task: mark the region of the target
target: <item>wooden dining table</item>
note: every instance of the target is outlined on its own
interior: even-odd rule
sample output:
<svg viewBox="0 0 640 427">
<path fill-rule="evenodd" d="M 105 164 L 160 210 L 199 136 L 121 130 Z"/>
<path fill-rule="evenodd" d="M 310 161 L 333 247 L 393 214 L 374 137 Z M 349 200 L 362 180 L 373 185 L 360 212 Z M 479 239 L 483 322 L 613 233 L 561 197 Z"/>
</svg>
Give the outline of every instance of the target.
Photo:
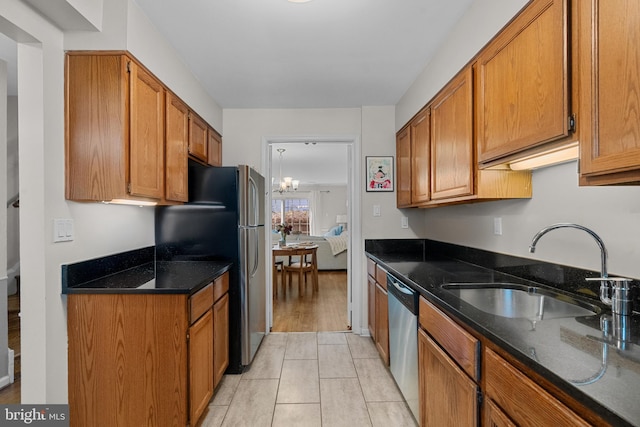
<svg viewBox="0 0 640 427">
<path fill-rule="evenodd" d="M 283 246 L 276 245 L 272 247 L 272 252 L 274 265 L 273 268 L 274 272 L 273 276 L 273 280 L 275 280 L 277 271 L 276 258 L 278 256 L 284 256 L 289 257 L 289 262 L 292 261 L 290 257 L 295 256 L 300 257 L 301 263 L 308 255 L 312 255 L 312 267 L 311 271 L 312 275 L 312 289 L 314 292 L 318 291 L 318 277 L 317 254 L 318 245 L 311 244 L 307 245 L 295 244 Z M 287 284 L 284 272 L 284 263 L 281 267 L 281 282 L 283 286 L 283 291 L 286 295 Z M 301 267 L 298 276 L 299 289 L 302 289 L 303 272 Z"/>
</svg>

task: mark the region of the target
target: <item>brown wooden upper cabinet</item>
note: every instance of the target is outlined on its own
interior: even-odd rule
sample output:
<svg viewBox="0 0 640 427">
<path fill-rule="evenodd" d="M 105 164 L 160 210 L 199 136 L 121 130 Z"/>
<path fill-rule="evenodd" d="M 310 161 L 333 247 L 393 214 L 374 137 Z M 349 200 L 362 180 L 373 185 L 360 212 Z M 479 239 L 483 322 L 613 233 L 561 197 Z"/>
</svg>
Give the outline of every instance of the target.
<svg viewBox="0 0 640 427">
<path fill-rule="evenodd" d="M 190 112 L 189 129 L 189 154 L 194 157 L 204 162 L 207 162 L 208 151 L 207 149 L 209 136 L 208 135 L 208 127 L 206 122 L 193 112 Z"/>
<path fill-rule="evenodd" d="M 640 182 L 640 69 L 640 3 L 633 0 L 604 1 L 594 0 L 573 2 L 578 42 L 579 69 L 575 76 L 580 95 L 580 115 L 578 124 L 580 135 L 580 185 L 598 185 Z"/>
<path fill-rule="evenodd" d="M 397 134 L 396 141 L 397 173 L 398 186 L 397 207 L 408 207 L 415 206 L 430 200 L 430 110 L 428 106 L 422 110 Z"/>
<path fill-rule="evenodd" d="M 408 125 L 407 125 L 396 134 L 396 147 L 397 191 L 397 207 L 402 208 L 411 207 L 411 191 L 412 187 L 411 176 L 411 148 L 410 129 Z"/>
<path fill-rule="evenodd" d="M 167 200 L 186 202 L 188 201 L 188 155 L 187 151 L 189 132 L 189 111 L 187 105 L 172 93 L 168 92 L 166 104 L 166 145 L 165 143 L 166 164 L 165 196 Z"/>
<path fill-rule="evenodd" d="M 66 123 L 66 199 L 85 201 L 109 201 L 115 199 L 158 200 L 164 196 L 164 131 L 165 87 L 143 67 L 123 53 L 68 53 L 66 59 L 65 101 Z"/>
<path fill-rule="evenodd" d="M 212 166 L 222 166 L 222 138 L 213 128 L 209 127 L 208 130 L 208 164 Z"/>
<path fill-rule="evenodd" d="M 65 109 L 66 199 L 80 201 L 112 201 L 117 199 L 171 204 L 188 202 L 188 157 L 192 156 L 202 162 L 219 166 L 221 155 L 221 136 L 155 77 L 131 55 L 123 51 L 73 51 L 67 53 L 65 68 Z"/>
<path fill-rule="evenodd" d="M 477 166 L 474 143 L 474 65 L 467 66 L 450 81 L 396 136 L 396 148 L 398 189 L 397 204 L 398 208 L 415 207 L 433 207 L 455 203 L 531 197 L 531 173 L 527 171 L 495 170 L 480 170 Z"/>
<path fill-rule="evenodd" d="M 567 0 L 534 0 L 479 53 L 477 60 L 477 88 L 476 121 L 478 162 L 485 164 L 516 154 L 524 150 L 567 137 L 570 132 L 569 119 L 570 111 L 568 59 L 568 37 Z"/>
<path fill-rule="evenodd" d="M 475 169 L 473 131 L 473 77 L 472 68 L 468 66 L 452 80 L 445 87 L 436 97 L 431 104 L 431 198 L 435 200 L 474 195 L 474 175 Z"/>
</svg>

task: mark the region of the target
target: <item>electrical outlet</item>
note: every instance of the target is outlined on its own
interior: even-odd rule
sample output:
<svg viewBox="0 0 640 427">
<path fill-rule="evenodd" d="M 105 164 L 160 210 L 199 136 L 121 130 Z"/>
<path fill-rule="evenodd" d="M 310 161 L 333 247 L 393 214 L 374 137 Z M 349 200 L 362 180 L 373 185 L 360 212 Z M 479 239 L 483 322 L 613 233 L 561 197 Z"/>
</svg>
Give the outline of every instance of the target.
<svg viewBox="0 0 640 427">
<path fill-rule="evenodd" d="M 502 227 L 502 218 L 500 217 L 495 217 L 494 220 L 494 235 L 501 235 L 503 234 Z"/>
</svg>

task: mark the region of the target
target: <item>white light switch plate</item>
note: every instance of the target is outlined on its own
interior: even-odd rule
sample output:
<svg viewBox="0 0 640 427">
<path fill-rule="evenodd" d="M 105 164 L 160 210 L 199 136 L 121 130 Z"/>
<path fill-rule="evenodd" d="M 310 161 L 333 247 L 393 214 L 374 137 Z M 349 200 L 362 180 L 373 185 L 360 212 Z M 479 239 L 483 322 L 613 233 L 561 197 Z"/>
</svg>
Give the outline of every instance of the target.
<svg viewBox="0 0 640 427">
<path fill-rule="evenodd" d="M 74 237 L 74 223 L 73 219 L 54 219 L 53 236 L 53 242 L 57 242 L 72 241 Z"/>
<path fill-rule="evenodd" d="M 500 217 L 495 217 L 494 220 L 494 235 L 502 235 L 502 218 Z"/>
<path fill-rule="evenodd" d="M 405 229 L 409 227 L 408 221 L 408 217 L 404 217 L 404 215 L 401 219 L 401 228 L 405 228 Z"/>
<path fill-rule="evenodd" d="M 376 217 L 380 217 L 381 215 L 381 209 L 380 205 L 373 205 L 373 216 Z"/>
</svg>

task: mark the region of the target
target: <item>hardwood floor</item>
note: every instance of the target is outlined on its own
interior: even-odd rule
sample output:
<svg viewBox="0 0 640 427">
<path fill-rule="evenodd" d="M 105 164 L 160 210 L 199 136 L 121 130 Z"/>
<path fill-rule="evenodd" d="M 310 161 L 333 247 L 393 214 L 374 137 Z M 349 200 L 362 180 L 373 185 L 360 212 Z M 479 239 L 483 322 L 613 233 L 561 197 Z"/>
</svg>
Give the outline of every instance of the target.
<svg viewBox="0 0 640 427">
<path fill-rule="evenodd" d="M 297 278 L 294 274 L 292 286 L 291 285 L 284 297 L 279 279 L 278 284 L 279 291 L 277 297 L 273 301 L 273 321 L 272 332 L 314 332 L 345 331 L 349 330 L 347 315 L 347 271 L 319 271 L 319 291 L 312 294 L 311 281 L 303 288 L 301 296 L 298 291 Z"/>
<path fill-rule="evenodd" d="M 21 386 L 20 375 L 21 369 L 20 362 L 21 358 L 20 335 L 20 319 L 19 315 L 20 309 L 20 298 L 19 294 L 8 295 L 8 347 L 14 350 L 15 378 L 14 383 L 0 390 L 0 404 L 16 404 L 21 403 Z"/>
</svg>

